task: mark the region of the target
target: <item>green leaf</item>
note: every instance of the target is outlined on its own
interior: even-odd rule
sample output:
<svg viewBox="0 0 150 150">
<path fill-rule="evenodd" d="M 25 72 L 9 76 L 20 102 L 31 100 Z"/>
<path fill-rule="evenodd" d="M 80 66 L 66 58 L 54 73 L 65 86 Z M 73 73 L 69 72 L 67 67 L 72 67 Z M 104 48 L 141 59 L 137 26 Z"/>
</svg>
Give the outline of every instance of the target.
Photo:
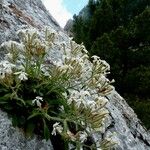
<svg viewBox="0 0 150 150">
<path fill-rule="evenodd" d="M 14 107 L 8 103 L 5 103 L 2 108 L 6 111 L 8 111 L 9 112 L 14 110 Z"/>
<path fill-rule="evenodd" d="M 6 92 L 4 93 L 8 92 L 8 89 L 4 88 L 1 86 L 0 87 L 0 93 L 3 93 Z"/>
<path fill-rule="evenodd" d="M 9 102 L 3 101 L 0 100 L 0 105 L 3 105 L 8 103 Z"/>
<path fill-rule="evenodd" d="M 26 104 L 24 100 L 18 97 L 16 97 L 14 98 L 20 102 L 25 106 Z"/>
<path fill-rule="evenodd" d="M 11 93 L 7 93 L 9 94 L 5 94 L 4 96 L 0 97 L 0 101 L 8 101 L 10 99 L 11 95 Z"/>
<path fill-rule="evenodd" d="M 37 116 L 43 115 L 39 112 L 35 112 L 26 119 L 29 120 Z"/>
<path fill-rule="evenodd" d="M 32 100 L 26 100 L 26 105 L 31 106 L 33 106 Z"/>
<path fill-rule="evenodd" d="M 16 115 L 12 115 L 12 125 L 15 127 L 19 125 L 18 117 Z"/>
<path fill-rule="evenodd" d="M 44 137 L 47 141 L 50 137 L 50 132 L 47 125 L 45 120 L 43 118 L 44 128 Z"/>
<path fill-rule="evenodd" d="M 26 121 L 26 118 L 24 116 L 12 115 L 11 114 L 12 120 L 12 121 L 13 126 L 17 127 L 15 126 L 23 127 Z"/>
<path fill-rule="evenodd" d="M 27 137 L 31 137 L 33 135 L 34 131 L 36 125 L 32 122 L 27 122 L 26 133 Z"/>
</svg>

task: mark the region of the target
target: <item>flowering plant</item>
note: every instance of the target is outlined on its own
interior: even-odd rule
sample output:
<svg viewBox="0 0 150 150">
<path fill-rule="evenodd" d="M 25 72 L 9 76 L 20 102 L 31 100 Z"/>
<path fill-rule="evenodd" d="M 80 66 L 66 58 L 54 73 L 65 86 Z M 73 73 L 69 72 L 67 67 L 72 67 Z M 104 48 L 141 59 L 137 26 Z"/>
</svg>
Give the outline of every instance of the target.
<svg viewBox="0 0 150 150">
<path fill-rule="evenodd" d="M 62 36 L 55 31 L 45 30 L 45 33 L 41 34 L 35 30 L 27 29 L 18 31 L 18 34 L 20 38 L 20 42 L 9 41 L 2 44 L 1 48 L 6 49 L 7 53 L 4 58 L 0 63 L 0 107 L 7 112 L 12 118 L 13 125 L 24 129 L 26 135 L 30 136 L 34 133 L 39 135 L 47 139 L 53 139 L 53 137 L 59 135 L 60 139 L 64 142 L 64 149 L 92 149 L 90 150 L 99 149 L 108 149 L 115 143 L 110 140 L 106 139 L 103 141 L 99 140 L 95 140 L 92 137 L 94 133 L 103 131 L 104 126 L 104 122 L 109 112 L 105 107 L 107 103 L 106 95 L 110 93 L 113 88 L 110 81 L 105 77 L 108 72 L 110 67 L 107 63 L 96 56 L 92 56 L 92 61 L 89 61 L 88 53 L 84 46 L 76 44 L 72 39 L 68 39 L 69 43 L 62 42 Z M 53 56 L 56 51 L 60 54 L 57 58 Z"/>
</svg>

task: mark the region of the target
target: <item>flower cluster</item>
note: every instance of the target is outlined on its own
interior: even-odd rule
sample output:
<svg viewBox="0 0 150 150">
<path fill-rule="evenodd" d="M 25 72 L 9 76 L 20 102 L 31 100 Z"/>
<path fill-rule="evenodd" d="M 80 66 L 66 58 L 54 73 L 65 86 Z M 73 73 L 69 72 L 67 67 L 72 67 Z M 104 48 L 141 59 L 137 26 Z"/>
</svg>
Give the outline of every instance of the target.
<svg viewBox="0 0 150 150">
<path fill-rule="evenodd" d="M 104 126 L 105 119 L 109 113 L 105 106 L 107 105 L 108 100 L 104 97 L 113 90 L 113 86 L 109 85 L 114 81 L 110 81 L 105 77 L 109 72 L 110 66 L 103 60 L 96 56 L 92 56 L 92 61 L 89 60 L 88 52 L 83 45 L 79 45 L 70 39 L 68 39 L 68 43 L 64 42 L 60 33 L 46 28 L 45 33 L 40 33 L 34 29 L 21 30 L 17 32 L 20 37 L 20 43 L 12 41 L 3 43 L 1 46 L 7 48 L 8 53 L 6 54 L 4 59 L 0 63 L 0 94 L 4 96 L 0 101 L 0 107 L 9 112 L 10 112 L 10 106 L 14 113 L 12 114 L 13 122 L 20 127 L 21 125 L 26 131 L 38 133 L 46 139 L 50 138 L 50 133 L 54 136 L 60 135 L 65 142 L 68 150 L 70 145 L 78 150 L 83 149 L 100 149 L 106 145 L 108 148 L 113 145 L 111 141 L 100 144 L 102 141 L 98 139 L 99 145 L 96 141 L 92 140 L 89 146 L 87 142 L 92 137 L 95 132 L 100 132 Z M 57 51 L 59 54 L 59 59 L 53 54 Z M 25 121 L 22 123 L 21 117 Z M 7 83 L 11 80 L 11 84 Z M 18 111 L 22 112 L 20 115 Z M 42 127 L 43 131 L 40 131 Z"/>
<path fill-rule="evenodd" d="M 3 79 L 8 75 L 12 74 L 12 68 L 16 67 L 15 66 L 15 65 L 11 63 L 6 60 L 2 61 L 0 63 L 0 78 Z"/>
</svg>

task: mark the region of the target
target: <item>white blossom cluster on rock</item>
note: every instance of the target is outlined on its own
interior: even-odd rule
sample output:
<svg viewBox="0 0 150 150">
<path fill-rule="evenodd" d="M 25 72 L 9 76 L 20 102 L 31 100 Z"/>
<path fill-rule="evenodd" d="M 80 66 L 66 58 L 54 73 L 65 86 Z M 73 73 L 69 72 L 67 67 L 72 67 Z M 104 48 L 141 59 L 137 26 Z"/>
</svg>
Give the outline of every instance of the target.
<svg viewBox="0 0 150 150">
<path fill-rule="evenodd" d="M 110 84 L 114 81 L 110 81 L 105 77 L 109 72 L 110 66 L 104 61 L 97 56 L 92 56 L 90 59 L 87 51 L 83 45 L 79 45 L 70 39 L 68 43 L 62 41 L 60 42 L 61 35 L 54 30 L 46 28 L 42 33 L 34 29 L 19 30 L 17 33 L 20 38 L 20 42 L 9 41 L 2 44 L 1 47 L 5 48 L 8 52 L 0 63 L 0 86 L 2 98 L 0 101 L 0 107 L 9 113 L 11 113 L 8 107 L 2 104 L 8 104 L 12 111 L 16 107 L 16 115 L 11 114 L 14 121 L 20 128 L 22 124 L 18 118 L 20 117 L 17 111 L 24 110 L 21 114 L 24 119 L 23 127 L 26 131 L 31 130 L 28 126 L 29 123 L 34 128 L 30 132 L 34 132 L 44 136 L 44 138 L 49 139 L 51 135 L 56 136 L 58 133 L 63 138 L 68 150 L 71 146 L 78 150 L 85 148 L 96 149 L 109 149 L 116 143 L 111 140 L 111 137 L 102 141 L 98 139 L 92 141 L 92 145 L 85 142 L 90 138 L 92 138 L 95 133 L 100 132 L 105 128 L 105 119 L 110 112 L 105 107 L 108 101 L 105 97 L 114 89 Z M 60 58 L 55 60 L 51 55 L 52 51 L 54 51 L 54 47 L 60 49 L 61 53 Z M 40 126 L 33 125 L 32 120 Z M 50 130 L 50 125 L 54 129 Z"/>
</svg>

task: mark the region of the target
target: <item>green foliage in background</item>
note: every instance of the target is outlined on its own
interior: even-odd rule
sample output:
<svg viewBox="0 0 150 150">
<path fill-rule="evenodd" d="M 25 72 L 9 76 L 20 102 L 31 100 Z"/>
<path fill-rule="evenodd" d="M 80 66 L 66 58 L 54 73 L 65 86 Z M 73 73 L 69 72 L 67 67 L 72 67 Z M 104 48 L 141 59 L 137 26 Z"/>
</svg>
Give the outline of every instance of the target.
<svg viewBox="0 0 150 150">
<path fill-rule="evenodd" d="M 139 118 L 140 118 L 143 123 L 141 124 L 146 125 L 144 126 L 148 129 L 150 129 L 150 122 L 149 124 L 150 116 L 150 110 L 149 112 L 150 104 L 150 99 L 144 99 L 136 97 L 132 95 L 128 95 L 127 97 L 129 98 L 127 99 L 129 104 L 134 110 L 137 114 Z"/>
<path fill-rule="evenodd" d="M 143 107 L 145 107 L 143 99 L 150 98 L 149 74 L 150 74 L 150 37 L 150 1 L 144 0 L 89 0 L 89 4 L 87 6 L 90 15 L 88 19 L 83 16 L 79 15 L 74 17 L 73 32 L 75 41 L 79 43 L 83 42 L 91 55 L 97 55 L 106 60 L 111 66 L 111 74 L 109 78 L 113 78 L 116 80 L 115 85 L 117 91 L 124 96 L 130 101 L 129 94 L 139 98 L 139 101 L 137 101 L 137 106 L 143 102 Z M 150 121 L 146 121 L 145 125 L 150 126 Z M 145 111 L 145 115 L 149 116 L 148 115 L 149 112 Z M 138 113 L 139 109 L 134 110 Z M 134 109 L 136 106 L 134 104 Z M 132 99 L 130 103 L 131 105 Z"/>
</svg>

